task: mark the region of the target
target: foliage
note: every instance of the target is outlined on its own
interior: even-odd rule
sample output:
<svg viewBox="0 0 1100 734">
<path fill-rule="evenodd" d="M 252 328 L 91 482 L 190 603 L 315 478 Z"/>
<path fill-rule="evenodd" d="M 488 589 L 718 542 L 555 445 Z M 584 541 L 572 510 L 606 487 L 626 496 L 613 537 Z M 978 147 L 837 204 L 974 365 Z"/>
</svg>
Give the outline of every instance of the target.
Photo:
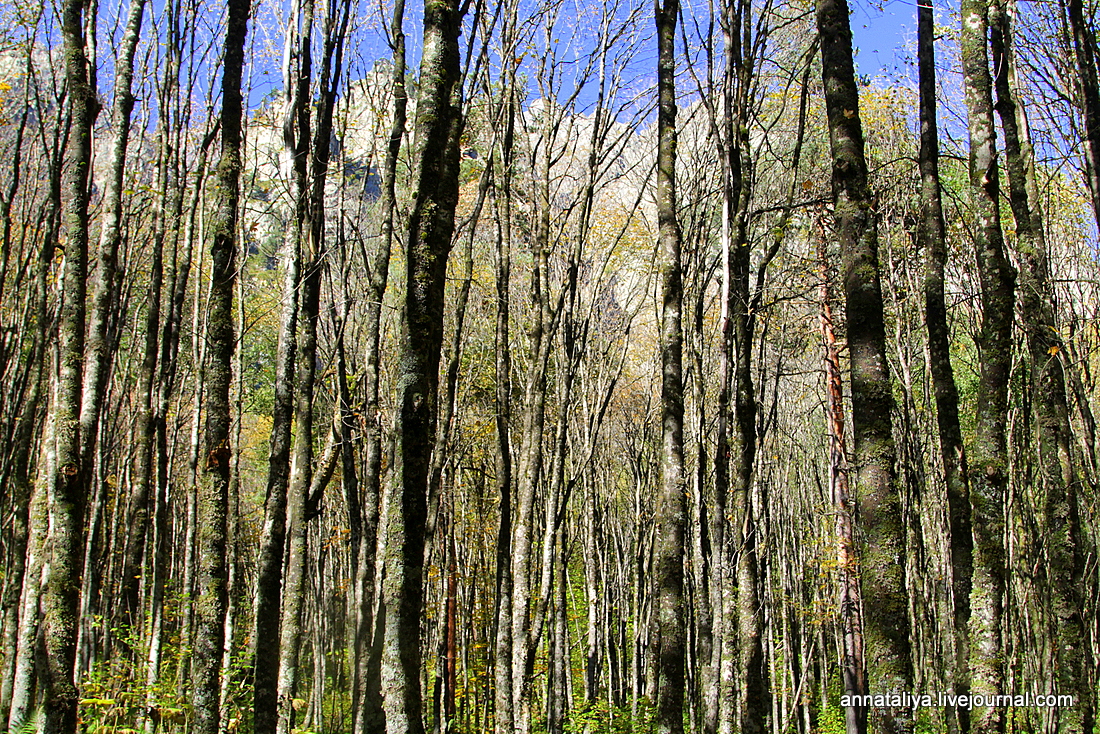
<svg viewBox="0 0 1100 734">
<path fill-rule="evenodd" d="M 565 725 L 565 731 L 569 734 L 650 734 L 653 730 L 655 708 L 648 697 L 639 697 L 637 704 L 637 717 L 632 716 L 631 708 L 628 704 L 621 707 L 612 705 L 602 698 L 594 703 L 582 705 L 571 711 Z"/>
</svg>

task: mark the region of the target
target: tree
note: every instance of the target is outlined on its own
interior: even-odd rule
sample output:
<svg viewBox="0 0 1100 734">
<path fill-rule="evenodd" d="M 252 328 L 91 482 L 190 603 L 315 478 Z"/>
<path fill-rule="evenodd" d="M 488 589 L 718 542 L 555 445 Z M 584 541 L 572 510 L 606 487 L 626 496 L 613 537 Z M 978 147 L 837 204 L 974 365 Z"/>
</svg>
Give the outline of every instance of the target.
<svg viewBox="0 0 1100 734">
<path fill-rule="evenodd" d="M 1006 3 L 1000 1 L 991 8 L 991 48 L 998 113 L 1004 133 L 1005 164 L 1009 187 L 1009 201 L 1016 227 L 1015 248 L 1021 267 L 1019 297 L 1021 324 L 1026 336 L 1031 375 L 1032 408 L 1035 416 L 1038 462 L 1044 492 L 1043 527 L 1056 642 L 1052 663 L 1060 691 L 1073 691 L 1076 705 L 1059 714 L 1059 729 L 1068 732 L 1090 732 L 1095 722 L 1093 687 L 1089 680 L 1092 654 L 1085 635 L 1081 589 L 1085 563 L 1078 491 L 1080 480 L 1073 456 L 1064 366 L 1060 356 L 1064 349 L 1056 321 L 1046 239 L 1034 175 L 1031 142 L 1024 109 L 1016 103 L 1012 29 Z"/>
<path fill-rule="evenodd" d="M 356 623 L 355 641 L 356 669 L 353 679 L 352 700 L 355 716 L 353 727 L 355 734 L 378 731 L 384 726 L 381 702 L 380 660 L 384 618 L 381 603 L 381 589 L 375 586 L 377 557 L 376 550 L 385 539 L 384 529 L 380 534 L 379 514 L 382 497 L 383 459 L 383 431 L 380 392 L 382 361 L 381 341 L 383 300 L 387 289 L 391 253 L 394 242 L 398 161 L 407 120 L 407 105 L 405 39 L 403 27 L 404 0 L 395 0 L 389 37 L 393 61 L 390 85 L 393 104 L 392 122 L 387 142 L 383 176 L 381 239 L 367 266 L 368 296 L 366 327 L 365 378 L 366 452 L 363 482 L 362 540 L 356 573 Z"/>
<path fill-rule="evenodd" d="M 959 416 L 959 398 L 950 356 L 950 331 L 945 300 L 945 269 L 947 261 L 947 243 L 942 204 L 939 168 L 939 139 L 937 119 L 933 8 L 921 4 L 918 8 L 918 48 L 920 119 L 919 165 L 921 178 L 921 208 L 917 233 L 918 245 L 925 254 L 927 266 L 924 283 L 925 317 L 928 335 L 929 363 L 936 403 L 936 413 L 940 452 L 947 492 L 952 579 L 953 625 L 953 685 L 957 696 L 967 695 L 969 690 L 968 649 L 971 580 L 973 569 L 973 544 L 966 456 Z M 954 721 L 960 732 L 969 731 L 969 710 L 955 706 L 948 713 L 948 723 Z"/>
<path fill-rule="evenodd" d="M 83 379 L 89 225 L 89 179 L 91 166 L 92 126 L 100 108 L 86 53 L 85 14 L 89 7 L 83 0 L 69 0 L 62 7 L 62 28 L 69 113 L 71 125 L 65 156 L 65 262 L 62 280 L 62 300 L 58 331 L 59 366 L 49 420 L 54 434 L 46 439 L 53 444 L 53 456 L 48 458 L 49 532 L 50 561 L 44 597 L 45 677 L 45 720 L 43 730 L 48 734 L 75 732 L 77 727 L 77 692 L 74 676 L 78 622 L 77 614 L 82 564 L 86 493 L 91 468 L 84 463 L 82 429 L 90 428 L 80 422 L 80 403 L 84 388 Z"/>
<path fill-rule="evenodd" d="M 999 695 L 1004 687 L 1002 628 L 1005 566 L 1003 540 L 1004 498 L 1008 480 L 1008 455 L 1006 442 L 1007 394 L 1012 359 L 1011 344 L 1015 282 L 1015 272 L 1005 256 L 999 209 L 1000 190 L 992 102 L 992 84 L 988 58 L 988 6 L 985 0 L 968 0 L 962 6 L 962 33 L 960 40 L 969 128 L 969 190 L 974 219 L 974 241 L 981 287 L 982 324 L 978 343 L 981 360 L 974 448 L 970 470 L 970 481 L 974 554 L 974 566 L 969 634 L 971 689 L 974 694 Z M 1004 711 L 994 706 L 972 713 L 972 727 L 984 731 L 1003 731 Z"/>
<path fill-rule="evenodd" d="M 215 173 L 212 195 L 213 210 L 208 226 L 211 261 L 209 308 L 206 324 L 206 416 L 203 437 L 203 480 L 197 489 L 198 585 L 195 602 L 197 625 L 194 647 L 194 694 L 195 730 L 200 734 L 218 734 L 221 724 L 220 692 L 227 598 L 227 524 L 231 460 L 230 439 L 230 389 L 235 341 L 233 302 L 237 269 L 242 140 L 244 44 L 251 6 L 249 0 L 229 1 L 222 71 L 221 154 Z"/>
<path fill-rule="evenodd" d="M 675 32 L 679 5 L 677 0 L 654 3 L 658 42 L 658 113 L 657 198 L 659 229 L 661 284 L 660 326 L 662 431 L 661 475 L 656 517 L 658 538 L 654 548 L 658 612 L 658 685 L 656 697 L 656 727 L 659 734 L 679 734 L 683 729 L 684 682 L 686 642 L 684 630 L 683 572 L 684 534 L 686 515 L 683 453 L 682 306 L 683 296 L 680 231 L 676 211 L 676 113 L 675 80 Z"/>
<path fill-rule="evenodd" d="M 1098 226 L 1100 226 L 1100 83 L 1097 78 L 1096 59 L 1096 42 L 1093 33 L 1085 22 L 1084 6 L 1082 0 L 1068 0 L 1065 5 L 1080 88 L 1080 100 L 1085 126 L 1085 150 L 1082 163 L 1085 173 L 1085 178 L 1092 196 L 1094 213 Z"/>
<path fill-rule="evenodd" d="M 822 69 L 831 149 L 835 231 L 840 242 L 851 381 L 854 447 L 855 491 L 864 540 L 859 549 L 865 624 L 867 679 L 884 691 L 909 691 L 913 679 L 905 575 L 906 535 L 894 467 L 896 458 L 892 430 L 893 399 L 888 366 L 878 258 L 878 236 L 876 214 L 869 187 L 846 1 L 818 0 L 817 21 L 821 41 Z M 877 709 L 871 724 L 874 731 L 912 731 L 912 711 L 903 707 Z"/>
<path fill-rule="evenodd" d="M 428 480 L 438 407 L 438 376 L 443 327 L 444 284 L 458 198 L 459 143 L 463 125 L 460 103 L 458 34 L 462 15 L 457 0 L 444 0 L 426 5 L 424 16 L 424 47 L 413 146 L 413 167 L 416 189 L 407 220 L 404 312 L 402 318 L 394 460 L 394 477 L 386 538 L 385 575 L 381 598 L 385 610 L 382 685 L 386 716 L 386 731 L 390 734 L 422 734 L 424 725 L 420 679 L 421 657 L 420 619 L 423 608 L 423 572 Z"/>
<path fill-rule="evenodd" d="M 787 0 L 705 6 L 543 2 L 428 4 L 422 70 L 405 68 L 404 3 L 389 11 L 338 0 L 295 0 L 279 17 L 236 4 L 228 31 L 202 4 L 145 5 L 129 0 L 52 15 L 35 2 L 0 8 L 0 390 L 0 714 L 12 731 L 71 719 L 90 731 L 455 732 L 766 731 L 966 729 L 962 710 L 841 708 L 838 695 L 907 692 L 1069 692 L 1078 708 L 973 712 L 974 727 L 1085 731 L 1093 698 L 1089 640 L 1097 635 L 1094 517 L 1099 296 L 1089 191 L 1060 164 L 1084 151 L 1070 19 L 1054 6 L 991 4 L 963 36 L 971 96 L 987 74 L 976 116 L 974 177 L 937 122 L 931 12 L 920 7 L 920 87 L 853 78 L 843 5 L 824 0 L 815 19 Z M 86 89 L 71 86 L 65 65 L 81 43 Z M 88 125 L 97 68 L 108 117 Z M 956 57 L 953 36 L 934 41 L 941 65 Z M 993 112 L 1004 135 L 1000 162 L 992 145 Z M 389 49 L 373 41 L 379 22 L 389 27 Z"/>
</svg>

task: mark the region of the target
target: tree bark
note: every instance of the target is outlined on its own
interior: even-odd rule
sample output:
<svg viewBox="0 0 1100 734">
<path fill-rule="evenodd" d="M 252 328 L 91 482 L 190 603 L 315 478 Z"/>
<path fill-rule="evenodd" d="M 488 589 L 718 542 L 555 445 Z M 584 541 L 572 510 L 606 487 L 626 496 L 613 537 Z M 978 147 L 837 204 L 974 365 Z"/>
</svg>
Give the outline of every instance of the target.
<svg viewBox="0 0 1100 734">
<path fill-rule="evenodd" d="M 1046 548 L 1043 576 L 1051 593 L 1055 641 L 1052 665 L 1057 681 L 1051 689 L 1074 696 L 1076 705 L 1057 710 L 1059 732 L 1092 732 L 1095 721 L 1094 696 L 1089 671 L 1092 667 L 1092 648 L 1087 642 L 1083 593 L 1086 555 L 1079 500 L 1080 468 L 1074 461 L 1063 355 L 1064 345 L 1058 328 L 1042 212 L 1034 179 L 1034 162 L 1025 109 L 1017 103 L 1011 20 L 1005 0 L 996 0 L 990 12 L 991 46 L 998 111 L 1005 137 L 1005 168 L 1008 176 L 1010 205 L 1016 226 L 1015 250 L 1021 268 L 1019 297 L 1020 319 L 1026 338 L 1030 361 L 1032 407 L 1038 442 L 1038 459 L 1043 492 L 1043 517 L 1041 537 Z"/>
<path fill-rule="evenodd" d="M 233 305 L 238 255 L 237 235 L 242 161 L 242 83 L 245 40 L 251 0 L 230 0 L 222 72 L 221 152 L 211 196 L 214 211 L 208 224 L 211 259 L 211 279 L 206 327 L 205 393 L 205 419 L 202 463 L 204 476 L 197 488 L 197 560 L 196 627 L 193 658 L 194 731 L 198 734 L 219 734 L 221 722 L 220 682 L 223 654 L 227 597 L 227 523 L 231 464 L 230 433 L 230 390 L 235 342 Z"/>
<path fill-rule="evenodd" d="M 1080 87 L 1082 113 L 1085 125 L 1084 155 L 1083 166 L 1092 202 L 1098 228 L 1100 228 L 1100 84 L 1096 67 L 1095 42 L 1092 32 L 1085 20 L 1083 0 L 1067 0 L 1066 7 Z"/>
<path fill-rule="evenodd" d="M 817 21 L 821 42 L 822 65 L 830 138 L 835 227 L 841 250 L 851 377 L 856 499 L 864 538 L 860 552 L 868 678 L 881 692 L 910 690 L 913 679 L 910 642 L 910 626 L 905 576 L 906 535 L 895 471 L 896 454 L 892 433 L 892 393 L 885 346 L 886 342 L 878 258 L 877 216 L 870 192 L 854 72 L 847 0 L 817 0 Z M 911 708 L 877 708 L 870 724 L 876 732 L 910 732 L 913 728 Z"/>
<path fill-rule="evenodd" d="M 982 323 L 978 341 L 980 368 L 976 414 L 976 431 L 969 477 L 970 481 L 974 563 L 969 632 L 971 693 L 988 696 L 1001 694 L 1004 688 L 1002 617 L 1005 582 L 1004 507 L 1008 478 L 1008 456 L 1006 438 L 1015 274 L 1005 255 L 999 210 L 1000 187 L 997 160 L 988 51 L 988 6 L 986 0 L 963 0 L 960 43 L 970 139 L 969 166 L 970 197 L 975 219 L 973 230 L 981 290 Z M 996 706 L 971 712 L 972 728 L 985 732 L 1002 732 L 1005 724 L 1003 710 Z"/>
<path fill-rule="evenodd" d="M 387 734 L 424 734 L 421 680 L 421 618 L 423 611 L 423 572 L 428 480 L 437 417 L 439 369 L 442 341 L 446 267 L 454 229 L 458 192 L 459 144 L 462 125 L 458 38 L 462 11 L 457 0 L 442 0 L 424 6 L 424 46 L 414 139 L 413 163 L 416 191 L 408 217 L 406 288 L 400 348 L 392 508 L 388 520 L 384 578 L 382 592 L 385 615 L 382 675 Z"/>
<path fill-rule="evenodd" d="M 51 413 L 54 435 L 55 456 L 46 480 L 49 497 L 49 567 L 44 595 L 45 683 L 44 734 L 68 734 L 76 732 L 78 695 L 74 674 L 78 625 L 78 597 L 81 584 L 86 493 L 91 467 L 85 463 L 80 408 L 83 380 L 88 242 L 92 125 L 99 109 L 86 51 L 85 14 L 90 10 L 85 0 L 68 0 L 63 4 L 61 23 L 69 111 L 71 126 L 65 155 L 64 194 L 64 259 L 58 338 L 60 358 Z"/>
<path fill-rule="evenodd" d="M 680 734 L 683 730 L 684 689 L 686 652 L 683 587 L 686 514 L 683 445 L 682 303 L 683 299 L 681 248 L 681 235 L 676 209 L 676 155 L 675 32 L 679 9 L 678 0 L 655 0 L 654 7 L 658 41 L 658 104 L 657 201 L 659 231 L 661 392 L 662 442 L 660 481 L 656 509 L 657 536 L 654 557 L 658 612 L 658 684 L 655 702 L 655 723 L 657 734 Z"/>
<path fill-rule="evenodd" d="M 973 545 L 966 457 L 959 417 L 959 398 L 950 357 L 950 334 L 944 290 L 947 244 L 940 188 L 933 8 L 929 5 L 918 5 L 918 65 L 919 69 L 921 210 L 917 230 L 918 246 L 926 255 L 924 293 L 930 369 L 936 405 L 937 428 L 947 494 L 953 617 L 952 644 L 954 659 L 949 662 L 952 684 L 957 697 L 969 694 L 968 651 L 968 632 L 973 564 Z M 950 706 L 945 718 L 964 734 L 969 731 L 969 709 Z"/>
</svg>

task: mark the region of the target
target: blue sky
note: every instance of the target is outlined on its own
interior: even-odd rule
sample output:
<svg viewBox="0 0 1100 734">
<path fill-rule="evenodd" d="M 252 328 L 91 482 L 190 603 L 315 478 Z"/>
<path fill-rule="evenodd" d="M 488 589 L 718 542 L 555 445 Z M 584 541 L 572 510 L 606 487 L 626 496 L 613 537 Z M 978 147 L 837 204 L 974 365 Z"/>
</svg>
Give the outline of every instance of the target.
<svg viewBox="0 0 1100 734">
<path fill-rule="evenodd" d="M 851 4 L 852 14 L 850 19 L 853 35 L 857 73 L 873 77 L 881 75 L 891 76 L 895 68 L 902 66 L 907 42 L 914 39 L 916 34 L 916 5 L 908 0 L 888 0 L 884 3 L 854 0 Z"/>
</svg>

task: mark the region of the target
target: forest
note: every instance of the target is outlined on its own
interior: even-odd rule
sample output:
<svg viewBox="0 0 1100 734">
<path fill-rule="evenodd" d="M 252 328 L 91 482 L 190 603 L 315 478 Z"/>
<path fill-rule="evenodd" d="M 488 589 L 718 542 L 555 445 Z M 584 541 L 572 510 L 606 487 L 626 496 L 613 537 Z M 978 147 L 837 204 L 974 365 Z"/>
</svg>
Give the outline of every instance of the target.
<svg viewBox="0 0 1100 734">
<path fill-rule="evenodd" d="M 34 734 L 1094 734 L 1098 729 L 1100 446 L 1094 402 L 1100 400 L 1100 87 L 1096 0 L 916 0 L 889 67 L 857 74 L 852 26 L 881 16 L 881 5 L 812 0 L 391 0 L 11 0 L 0 16 L 0 732 Z"/>
</svg>

